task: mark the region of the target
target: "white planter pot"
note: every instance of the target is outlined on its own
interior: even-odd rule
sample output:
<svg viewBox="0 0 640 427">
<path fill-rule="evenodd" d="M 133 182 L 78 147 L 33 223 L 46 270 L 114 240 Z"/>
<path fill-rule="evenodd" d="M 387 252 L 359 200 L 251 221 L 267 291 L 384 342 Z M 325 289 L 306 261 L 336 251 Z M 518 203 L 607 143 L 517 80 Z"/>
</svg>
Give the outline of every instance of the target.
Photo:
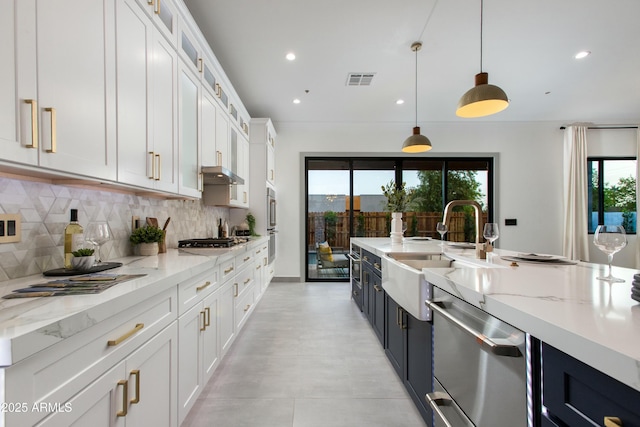
<svg viewBox="0 0 640 427">
<path fill-rule="evenodd" d="M 71 260 L 72 269 L 85 272 L 91 270 L 95 263 L 95 255 L 90 255 L 92 256 L 74 257 Z"/>
<path fill-rule="evenodd" d="M 390 215 L 392 215 L 391 226 L 391 230 L 390 235 L 392 244 L 402 243 L 403 238 L 402 223 L 402 212 L 394 212 Z"/>
<path fill-rule="evenodd" d="M 157 242 L 153 243 L 140 243 L 139 246 L 139 251 L 140 255 L 145 256 L 150 256 L 157 255 L 159 252 L 159 247 Z"/>
</svg>

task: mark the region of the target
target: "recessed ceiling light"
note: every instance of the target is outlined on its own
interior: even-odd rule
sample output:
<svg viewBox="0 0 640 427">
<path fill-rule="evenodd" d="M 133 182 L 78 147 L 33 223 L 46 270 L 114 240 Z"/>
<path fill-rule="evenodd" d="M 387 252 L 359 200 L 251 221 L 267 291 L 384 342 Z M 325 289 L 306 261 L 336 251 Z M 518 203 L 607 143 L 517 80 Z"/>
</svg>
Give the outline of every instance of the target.
<svg viewBox="0 0 640 427">
<path fill-rule="evenodd" d="M 286 55 L 286 59 L 290 61 L 291 61 L 295 60 L 296 56 L 294 53 L 289 53 Z"/>
<path fill-rule="evenodd" d="M 297 99 L 297 98 L 293 100 L 294 105 L 295 104 L 299 104 L 301 103 L 300 99 Z"/>
<path fill-rule="evenodd" d="M 592 52 L 588 51 L 580 51 L 573 57 L 576 59 L 581 59 L 587 57 Z"/>
<path fill-rule="evenodd" d="M 399 98 L 396 102 L 397 106 L 398 105 L 404 104 L 404 100 L 400 99 Z"/>
</svg>

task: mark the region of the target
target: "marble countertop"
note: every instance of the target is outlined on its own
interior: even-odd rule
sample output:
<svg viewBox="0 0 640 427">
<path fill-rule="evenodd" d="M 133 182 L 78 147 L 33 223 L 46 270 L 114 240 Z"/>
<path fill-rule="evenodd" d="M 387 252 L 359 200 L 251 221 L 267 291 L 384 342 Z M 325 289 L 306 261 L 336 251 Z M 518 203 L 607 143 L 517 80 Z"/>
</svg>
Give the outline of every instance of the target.
<svg viewBox="0 0 640 427">
<path fill-rule="evenodd" d="M 485 267 L 475 268 L 459 267 L 423 269 L 422 273 L 428 282 L 450 293 L 576 358 L 635 389 L 640 391 L 640 304 L 630 298 L 633 276 L 637 270 L 613 266 L 613 275 L 625 279 L 624 283 L 611 284 L 595 279 L 607 273 L 607 265 L 578 262 L 574 265 L 551 265 L 536 263 L 519 262 L 517 267 L 500 257 L 518 255 L 515 251 L 497 250 L 487 255 L 487 260 L 475 260 L 475 249 L 462 249 L 449 245 L 441 246 L 439 241 L 413 241 L 406 239 L 404 243 L 392 245 L 389 238 L 352 238 L 353 243 L 382 257 L 391 252 L 444 252 L 445 256 L 464 261 L 486 263 Z"/>
<path fill-rule="evenodd" d="M 98 294 L 14 299 L 0 299 L 0 367 L 13 364 L 121 311 L 177 285 L 182 282 L 215 267 L 221 262 L 245 251 L 253 250 L 256 246 L 264 242 L 265 237 L 227 249 L 168 249 L 166 253 L 148 257 L 134 256 L 110 261 L 122 262 L 123 266 L 104 272 L 114 274 L 144 274 L 145 276 L 118 284 Z M 0 296 L 11 293 L 15 289 L 23 288 L 35 284 L 44 283 L 63 277 L 46 277 L 39 274 L 23 278 L 0 282 Z"/>
</svg>

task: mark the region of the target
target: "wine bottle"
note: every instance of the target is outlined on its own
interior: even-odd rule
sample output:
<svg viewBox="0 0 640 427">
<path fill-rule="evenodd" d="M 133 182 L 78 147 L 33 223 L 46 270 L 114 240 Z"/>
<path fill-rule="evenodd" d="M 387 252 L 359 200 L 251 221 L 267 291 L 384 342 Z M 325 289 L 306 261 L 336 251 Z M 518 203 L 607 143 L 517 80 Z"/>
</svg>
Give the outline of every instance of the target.
<svg viewBox="0 0 640 427">
<path fill-rule="evenodd" d="M 72 269 L 71 260 L 73 257 L 72 252 L 75 251 L 81 247 L 83 242 L 83 227 L 78 222 L 78 213 L 77 209 L 71 209 L 70 218 L 70 223 L 65 227 L 64 234 L 64 265 L 66 269 Z"/>
<path fill-rule="evenodd" d="M 223 233 L 222 218 L 219 219 L 218 232 L 218 238 L 224 238 Z"/>
</svg>

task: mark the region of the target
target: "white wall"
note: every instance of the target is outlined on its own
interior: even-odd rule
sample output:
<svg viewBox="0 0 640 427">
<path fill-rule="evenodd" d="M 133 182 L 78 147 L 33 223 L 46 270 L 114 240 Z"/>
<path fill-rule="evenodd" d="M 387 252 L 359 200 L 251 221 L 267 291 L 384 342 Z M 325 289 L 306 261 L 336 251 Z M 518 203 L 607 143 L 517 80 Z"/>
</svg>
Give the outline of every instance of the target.
<svg viewBox="0 0 640 427">
<path fill-rule="evenodd" d="M 422 134 L 428 136 L 434 147 L 430 152 L 418 156 L 428 157 L 450 155 L 481 156 L 496 155 L 495 171 L 496 221 L 501 224 L 501 236 L 497 242 L 499 247 L 522 251 L 562 254 L 562 179 L 563 131 L 559 130 L 560 123 L 539 122 L 507 123 L 469 121 L 461 123 L 433 123 L 422 126 Z M 325 154 L 380 155 L 399 156 L 402 143 L 411 133 L 411 128 L 403 124 L 363 124 L 323 123 L 297 124 L 283 122 L 275 124 L 278 135 L 276 151 L 278 213 L 278 233 L 276 277 L 304 278 L 304 156 Z M 517 218 L 518 226 L 504 227 L 504 218 Z"/>
</svg>

